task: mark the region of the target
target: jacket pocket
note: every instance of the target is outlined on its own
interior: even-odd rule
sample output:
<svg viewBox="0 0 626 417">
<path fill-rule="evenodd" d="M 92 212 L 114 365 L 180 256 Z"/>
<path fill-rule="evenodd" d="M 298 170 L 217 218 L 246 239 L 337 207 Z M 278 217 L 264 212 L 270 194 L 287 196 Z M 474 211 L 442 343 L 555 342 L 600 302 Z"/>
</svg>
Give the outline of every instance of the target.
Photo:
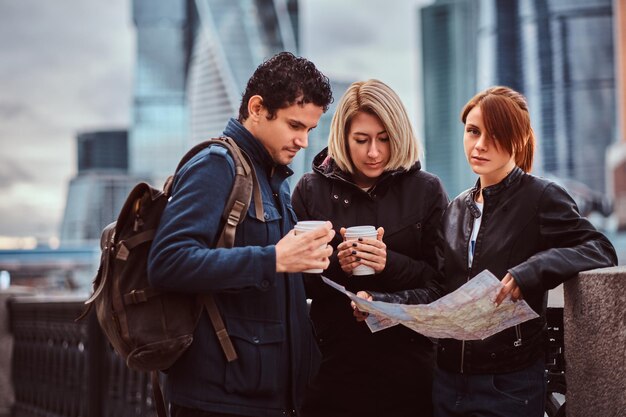
<svg viewBox="0 0 626 417">
<path fill-rule="evenodd" d="M 229 320 L 228 329 L 239 359 L 226 364 L 224 379 L 225 390 L 230 393 L 265 395 L 276 392 L 280 389 L 279 382 L 283 377 L 285 370 L 281 365 L 287 355 L 283 351 L 285 344 L 285 335 L 283 323 L 270 321 L 243 319 Z"/>
<path fill-rule="evenodd" d="M 263 222 L 256 218 L 255 209 L 253 204 L 250 205 L 244 223 L 239 226 L 238 231 L 238 237 L 237 242 L 242 246 L 265 246 L 277 242 L 281 237 L 280 220 L 283 218 L 277 208 L 269 202 L 263 201 Z"/>
</svg>

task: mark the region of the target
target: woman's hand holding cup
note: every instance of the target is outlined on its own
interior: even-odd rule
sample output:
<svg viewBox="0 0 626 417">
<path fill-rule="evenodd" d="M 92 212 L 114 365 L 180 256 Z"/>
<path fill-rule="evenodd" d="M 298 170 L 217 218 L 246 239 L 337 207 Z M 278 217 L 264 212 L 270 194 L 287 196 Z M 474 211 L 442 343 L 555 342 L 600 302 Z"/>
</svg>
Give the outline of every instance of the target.
<svg viewBox="0 0 626 417">
<path fill-rule="evenodd" d="M 384 229 L 380 226 L 377 230 L 372 226 L 357 226 L 346 229 L 341 227 L 340 233 L 345 240 L 337 246 L 339 263 L 343 271 L 349 275 L 370 275 L 375 273 L 379 273 L 385 268 L 386 262 L 386 246 L 383 241 Z"/>
</svg>

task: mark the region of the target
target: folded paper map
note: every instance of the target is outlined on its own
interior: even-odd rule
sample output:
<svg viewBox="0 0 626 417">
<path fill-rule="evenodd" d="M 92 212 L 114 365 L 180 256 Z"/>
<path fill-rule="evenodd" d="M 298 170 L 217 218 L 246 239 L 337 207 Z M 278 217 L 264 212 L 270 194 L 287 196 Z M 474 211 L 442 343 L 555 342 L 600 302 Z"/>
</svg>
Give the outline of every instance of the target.
<svg viewBox="0 0 626 417">
<path fill-rule="evenodd" d="M 395 325 L 400 324 L 428 337 L 439 338 L 452 338 L 460 340 L 469 340 L 484 339 L 505 329 L 538 317 L 537 313 L 523 300 L 514 302 L 508 296 L 497 308 L 494 303 L 497 294 L 502 286 L 499 280 L 488 270 L 484 270 L 455 291 L 427 305 L 409 305 L 365 300 L 348 291 L 342 286 L 322 276 L 322 280 L 327 284 L 348 296 L 356 304 L 360 311 L 370 313 L 366 321 L 372 333 Z"/>
</svg>

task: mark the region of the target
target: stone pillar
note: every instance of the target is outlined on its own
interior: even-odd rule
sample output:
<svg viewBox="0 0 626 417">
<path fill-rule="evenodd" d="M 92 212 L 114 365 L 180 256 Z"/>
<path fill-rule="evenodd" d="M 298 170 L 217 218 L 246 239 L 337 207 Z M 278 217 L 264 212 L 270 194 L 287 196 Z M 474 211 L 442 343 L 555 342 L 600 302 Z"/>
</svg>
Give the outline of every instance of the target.
<svg viewBox="0 0 626 417">
<path fill-rule="evenodd" d="M 626 266 L 593 270 L 584 272 L 564 284 L 564 335 L 567 391 L 566 404 L 568 417 L 626 417 Z"/>
</svg>

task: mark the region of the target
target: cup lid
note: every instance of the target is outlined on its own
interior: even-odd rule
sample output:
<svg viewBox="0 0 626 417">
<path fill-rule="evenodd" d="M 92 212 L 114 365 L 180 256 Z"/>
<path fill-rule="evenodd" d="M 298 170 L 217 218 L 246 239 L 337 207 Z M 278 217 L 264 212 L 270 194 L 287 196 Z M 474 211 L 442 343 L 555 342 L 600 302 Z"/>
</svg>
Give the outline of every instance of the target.
<svg viewBox="0 0 626 417">
<path fill-rule="evenodd" d="M 294 228 L 298 229 L 303 230 L 315 229 L 325 224 L 326 223 L 325 221 L 315 220 L 308 220 L 306 221 L 298 221 L 294 227 Z"/>
</svg>

